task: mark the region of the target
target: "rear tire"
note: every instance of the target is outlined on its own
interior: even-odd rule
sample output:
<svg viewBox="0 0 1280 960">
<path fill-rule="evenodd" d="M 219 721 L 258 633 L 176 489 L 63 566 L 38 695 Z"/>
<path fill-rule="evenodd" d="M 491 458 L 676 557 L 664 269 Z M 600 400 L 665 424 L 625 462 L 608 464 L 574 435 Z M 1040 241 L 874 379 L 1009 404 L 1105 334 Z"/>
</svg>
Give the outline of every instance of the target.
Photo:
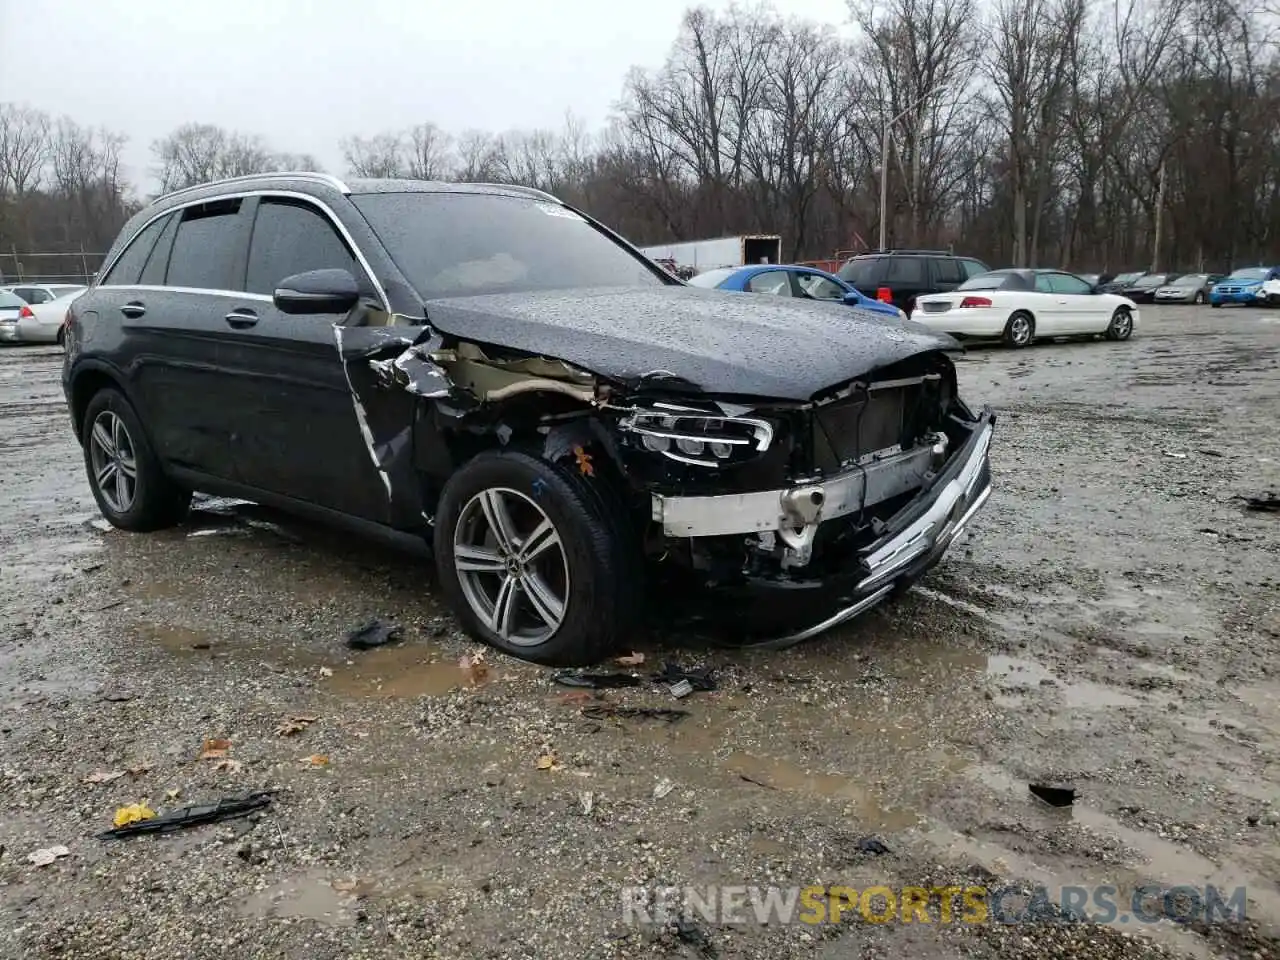
<svg viewBox="0 0 1280 960">
<path fill-rule="evenodd" d="M 91 491 L 105 519 L 115 527 L 134 532 L 147 532 L 174 526 L 183 519 L 189 506 L 191 493 L 175 485 L 164 472 L 136 413 L 124 395 L 115 389 L 106 388 L 94 395 L 86 409 L 81 432 L 86 470 Z"/>
<path fill-rule="evenodd" d="M 1108 340 L 1117 341 L 1125 341 L 1132 335 L 1132 314 L 1126 307 L 1119 307 L 1113 314 L 1105 335 Z"/>
<path fill-rule="evenodd" d="M 624 533 L 625 519 L 611 497 L 600 495 L 591 485 L 608 482 L 518 451 L 490 451 L 478 455 L 455 472 L 445 485 L 434 524 L 434 548 L 440 585 L 468 634 L 517 658 L 548 665 L 577 666 L 599 662 L 615 649 L 635 621 L 637 549 Z"/>
<path fill-rule="evenodd" d="M 1009 318 L 1005 326 L 1002 336 L 1004 343 L 1011 348 L 1022 348 L 1028 346 L 1034 341 L 1035 333 L 1035 322 L 1033 316 L 1025 311 L 1016 311 Z"/>
</svg>

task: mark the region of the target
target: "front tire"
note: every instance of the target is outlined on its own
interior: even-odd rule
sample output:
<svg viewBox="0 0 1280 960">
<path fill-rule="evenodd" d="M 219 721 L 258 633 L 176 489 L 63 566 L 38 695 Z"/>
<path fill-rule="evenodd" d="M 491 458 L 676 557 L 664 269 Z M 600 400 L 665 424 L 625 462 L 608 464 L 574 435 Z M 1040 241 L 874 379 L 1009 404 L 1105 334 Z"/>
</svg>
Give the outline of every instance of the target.
<svg viewBox="0 0 1280 960">
<path fill-rule="evenodd" d="M 182 520 L 189 506 L 191 494 L 175 485 L 165 474 L 136 413 L 122 393 L 109 387 L 98 392 L 88 404 L 82 425 L 83 451 L 90 488 L 103 516 L 115 527 L 134 532 L 147 532 L 173 526 Z"/>
<path fill-rule="evenodd" d="M 616 648 L 633 621 L 631 605 L 636 578 L 630 573 L 636 562 L 613 500 L 589 487 L 604 482 L 524 453 L 492 450 L 478 455 L 455 472 L 444 487 L 434 525 L 434 547 L 440 585 L 469 634 L 517 658 L 548 665 L 577 666 L 598 662 Z"/>
<path fill-rule="evenodd" d="M 1197 291 L 1194 296 L 1194 301 L 1193 301 L 1195 305 L 1203 305 L 1206 299 L 1203 291 Z"/>
<path fill-rule="evenodd" d="M 1002 335 L 1002 339 L 1007 346 L 1014 348 L 1022 348 L 1030 345 L 1034 339 L 1035 321 L 1031 314 L 1025 311 L 1017 311 L 1009 317 Z"/>
<path fill-rule="evenodd" d="M 1119 307 L 1113 314 L 1105 335 L 1108 340 L 1117 341 L 1124 341 L 1129 339 L 1132 333 L 1132 314 L 1126 307 Z"/>
</svg>

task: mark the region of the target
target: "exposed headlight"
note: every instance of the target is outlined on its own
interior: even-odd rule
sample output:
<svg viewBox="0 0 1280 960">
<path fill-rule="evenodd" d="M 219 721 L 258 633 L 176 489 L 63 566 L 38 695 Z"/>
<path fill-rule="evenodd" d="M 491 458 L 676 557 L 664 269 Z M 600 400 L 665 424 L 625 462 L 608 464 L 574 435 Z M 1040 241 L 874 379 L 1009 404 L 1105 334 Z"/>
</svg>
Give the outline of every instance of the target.
<svg viewBox="0 0 1280 960">
<path fill-rule="evenodd" d="M 672 460 L 697 466 L 718 467 L 748 460 L 767 450 L 773 438 L 773 428 L 767 421 L 757 418 L 716 415 L 671 405 L 655 404 L 653 408 L 635 411 L 619 421 L 619 427 L 641 449 L 662 455 Z"/>
</svg>

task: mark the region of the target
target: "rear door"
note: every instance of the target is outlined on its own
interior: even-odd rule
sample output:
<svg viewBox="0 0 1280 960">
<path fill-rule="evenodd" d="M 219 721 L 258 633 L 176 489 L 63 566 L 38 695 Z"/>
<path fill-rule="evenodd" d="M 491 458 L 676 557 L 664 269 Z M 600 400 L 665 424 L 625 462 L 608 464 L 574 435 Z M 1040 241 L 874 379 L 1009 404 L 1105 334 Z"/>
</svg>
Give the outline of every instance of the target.
<svg viewBox="0 0 1280 960">
<path fill-rule="evenodd" d="M 885 258 L 887 264 L 880 286 L 887 287 L 890 291 L 893 304 L 911 315 L 916 297 L 927 291 L 931 282 L 928 259 L 921 256 L 890 256 Z"/>
<path fill-rule="evenodd" d="M 222 346 L 228 330 L 223 316 L 240 305 L 242 294 L 237 291 L 250 225 L 246 198 L 214 199 L 182 208 L 165 221 L 135 285 L 121 288 L 117 298 L 124 331 L 133 354 L 134 381 L 147 414 L 147 421 L 160 454 L 174 465 L 224 479 L 236 479 L 229 443 L 235 425 L 229 417 L 233 386 L 226 374 Z"/>
<path fill-rule="evenodd" d="M 236 430 L 232 441 L 238 475 L 251 486 L 379 522 L 389 520 L 389 493 L 362 430 L 363 407 L 357 401 L 339 350 L 341 332 L 358 341 L 361 329 L 340 330 L 341 316 L 285 314 L 275 308 L 271 295 L 282 280 L 296 273 L 329 268 L 346 269 L 372 291 L 372 284 L 329 213 L 303 198 L 266 195 L 259 197 L 249 246 L 242 317 L 233 321 L 229 316 L 224 357 L 233 385 Z M 404 393 L 404 424 L 407 431 L 411 421 L 411 397 Z"/>
<path fill-rule="evenodd" d="M 953 257 L 936 257 L 931 259 L 932 273 L 932 289 L 927 292 L 949 292 L 953 290 L 967 278 L 959 260 Z"/>
</svg>

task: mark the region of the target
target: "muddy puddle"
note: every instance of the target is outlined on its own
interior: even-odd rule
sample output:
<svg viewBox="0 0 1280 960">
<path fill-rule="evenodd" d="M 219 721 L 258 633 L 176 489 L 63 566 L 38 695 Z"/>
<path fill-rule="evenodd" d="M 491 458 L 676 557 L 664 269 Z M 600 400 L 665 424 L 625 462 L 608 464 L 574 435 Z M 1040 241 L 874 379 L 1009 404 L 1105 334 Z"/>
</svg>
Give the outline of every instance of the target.
<svg viewBox="0 0 1280 960">
<path fill-rule="evenodd" d="M 1137 706 L 1140 702 L 1138 698 L 1106 685 L 1081 680 L 1067 681 L 1057 676 L 1045 666 L 1033 660 L 1004 655 L 992 654 L 987 657 L 986 673 L 997 685 L 1000 692 L 994 696 L 994 702 L 1000 706 L 1014 708 L 1021 706 L 1032 696 L 1055 698 L 1068 708 L 1080 710 Z"/>
<path fill-rule="evenodd" d="M 427 696 L 442 696 L 456 689 L 473 687 L 502 680 L 504 673 L 487 666 L 481 678 L 473 671 L 463 669 L 457 661 L 444 658 L 439 650 L 420 642 L 407 642 L 361 652 L 348 660 L 328 667 L 333 672 L 324 682 L 324 689 L 343 696 L 398 698 L 413 698 Z"/>
</svg>

